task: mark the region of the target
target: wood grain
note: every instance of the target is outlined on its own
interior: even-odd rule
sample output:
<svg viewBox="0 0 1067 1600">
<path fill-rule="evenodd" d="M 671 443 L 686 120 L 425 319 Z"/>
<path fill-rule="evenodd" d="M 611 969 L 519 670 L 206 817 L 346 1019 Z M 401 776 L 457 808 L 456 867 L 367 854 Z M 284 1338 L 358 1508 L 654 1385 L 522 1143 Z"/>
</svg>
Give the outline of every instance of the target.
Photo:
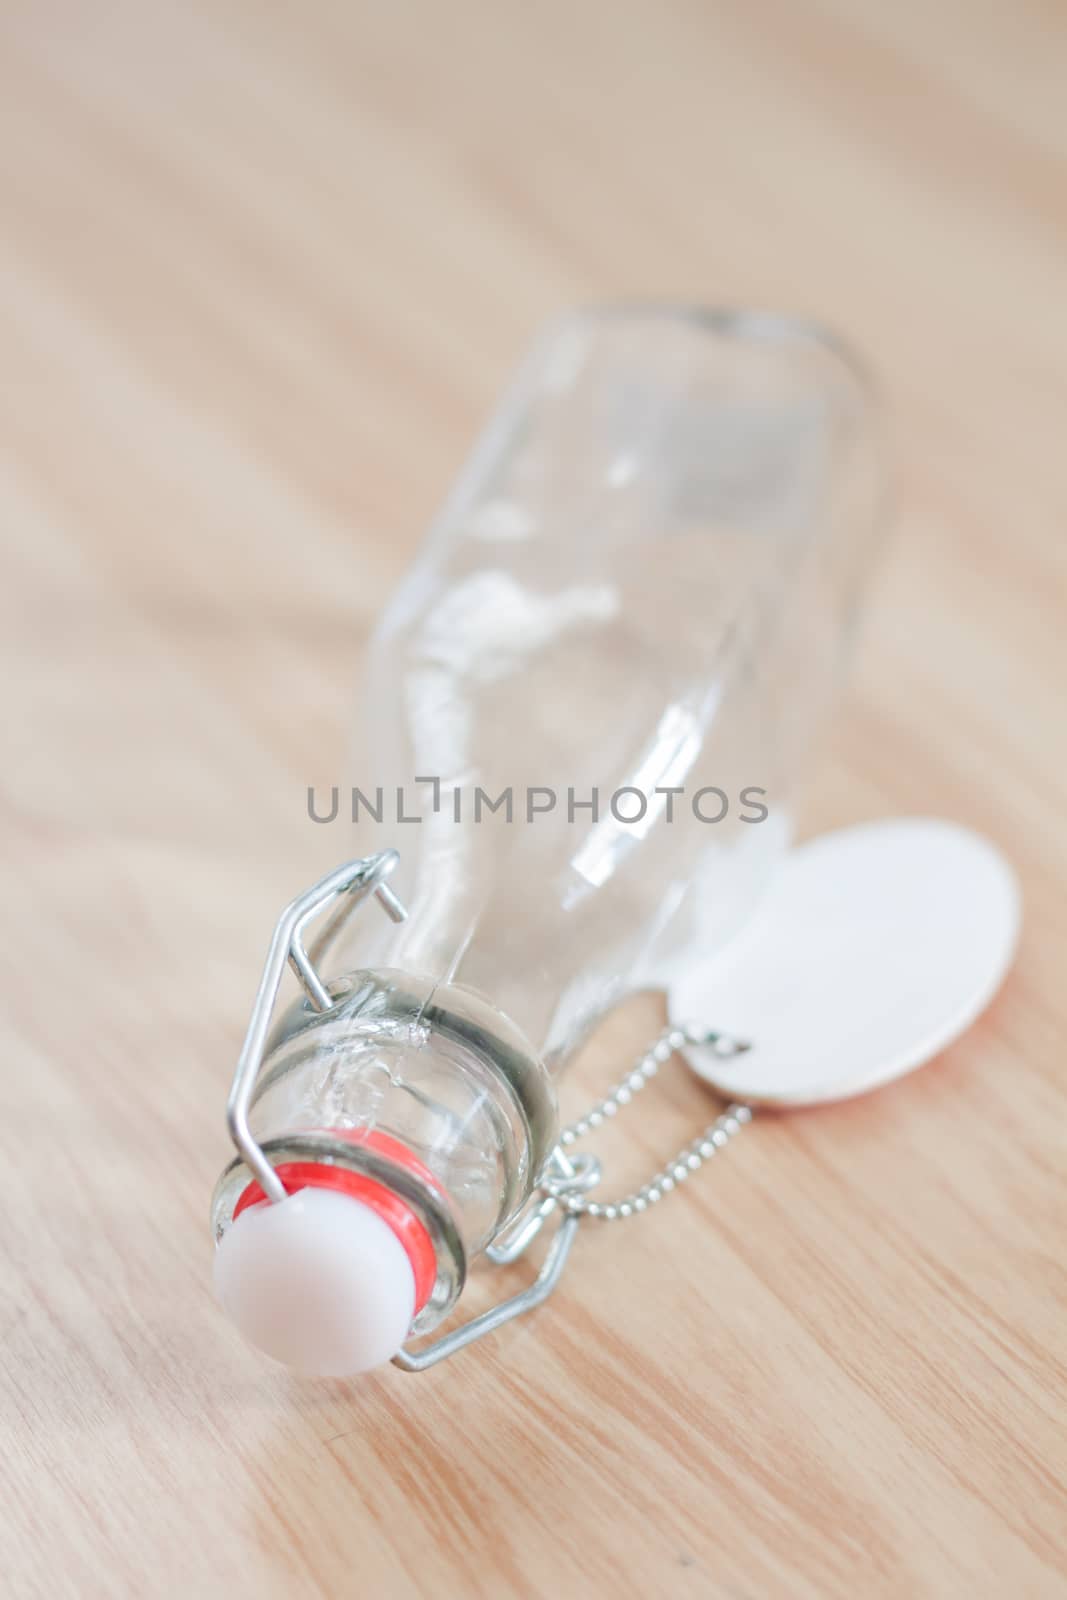
<svg viewBox="0 0 1067 1600">
<path fill-rule="evenodd" d="M 1058 3 L 638 0 L 262 5 L 249 0 L 7 0 L 0 11 L 0 466 L 4 962 L 1 1565 L 12 1596 L 842 1596 L 1045 1596 L 1067 1593 L 1064 1204 L 1065 686 L 1067 15 Z M 854 1105 L 758 1121 L 705 1179 L 631 1227 L 580 1238 L 574 1270 L 551 1310 L 421 1379 L 391 1371 L 355 1386 L 299 1384 L 244 1350 L 210 1301 L 206 1201 L 226 1149 L 220 1109 L 269 927 L 283 899 L 331 862 L 337 843 L 304 816 L 305 785 L 335 776 L 365 631 L 411 553 L 482 415 L 538 321 L 566 303 L 631 293 L 786 306 L 830 317 L 866 351 L 882 380 L 897 469 L 897 526 L 846 709 L 807 794 L 808 827 L 901 811 L 946 813 L 989 832 L 1019 863 L 1028 912 L 1019 966 L 987 1018 L 927 1073 Z M 617 1145 L 633 1171 L 710 1113 L 699 1088 L 678 1078 Z M 643 1041 L 659 1012 L 648 998 L 615 1019 L 587 1069 L 593 1082 Z"/>
</svg>

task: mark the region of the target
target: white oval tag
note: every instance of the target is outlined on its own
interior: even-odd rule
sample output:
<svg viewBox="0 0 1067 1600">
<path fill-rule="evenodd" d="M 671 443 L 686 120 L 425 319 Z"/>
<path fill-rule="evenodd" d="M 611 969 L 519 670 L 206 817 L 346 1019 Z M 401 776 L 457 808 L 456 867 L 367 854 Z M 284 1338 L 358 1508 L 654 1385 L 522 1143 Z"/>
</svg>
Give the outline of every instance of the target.
<svg viewBox="0 0 1067 1600">
<path fill-rule="evenodd" d="M 990 1001 L 1010 966 L 1019 934 L 1020 894 L 1015 872 L 995 847 L 977 834 L 948 822 L 926 819 L 895 819 L 825 834 L 789 853 L 752 924 L 729 946 L 712 957 L 683 953 L 669 988 L 670 1016 L 675 1024 L 703 1024 L 752 1042 L 750 1050 L 727 1059 L 697 1045 L 684 1051 L 692 1068 L 724 1094 L 738 1099 L 782 1105 L 811 1104 L 855 1095 L 907 1073 L 938 1054 L 973 1022 Z"/>
</svg>

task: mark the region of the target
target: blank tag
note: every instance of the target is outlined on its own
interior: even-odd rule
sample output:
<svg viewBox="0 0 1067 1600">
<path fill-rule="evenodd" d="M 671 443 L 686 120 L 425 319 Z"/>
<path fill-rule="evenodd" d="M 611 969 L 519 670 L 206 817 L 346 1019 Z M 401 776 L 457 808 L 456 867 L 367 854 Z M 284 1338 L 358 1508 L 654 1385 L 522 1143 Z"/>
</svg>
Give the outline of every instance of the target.
<svg viewBox="0 0 1067 1600">
<path fill-rule="evenodd" d="M 691 951 L 679 961 L 669 990 L 670 1018 L 677 1025 L 700 1024 L 751 1042 L 750 1050 L 729 1058 L 717 1057 L 713 1049 L 691 1045 L 684 1052 L 693 1070 L 727 1096 L 756 1103 L 804 1105 L 848 1097 L 892 1081 L 930 1060 L 969 1027 L 994 996 L 1014 956 L 1020 920 L 1020 893 L 1014 870 L 987 840 L 961 827 L 934 819 L 896 819 L 828 833 L 790 852 L 753 922 L 731 945 L 710 958 Z"/>
</svg>

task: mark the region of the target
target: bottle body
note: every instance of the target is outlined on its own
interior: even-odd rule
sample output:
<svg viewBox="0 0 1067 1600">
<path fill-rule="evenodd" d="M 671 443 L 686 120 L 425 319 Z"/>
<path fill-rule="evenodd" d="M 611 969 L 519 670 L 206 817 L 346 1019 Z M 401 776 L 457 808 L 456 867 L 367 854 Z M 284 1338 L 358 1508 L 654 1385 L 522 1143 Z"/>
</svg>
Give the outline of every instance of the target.
<svg viewBox="0 0 1067 1600">
<path fill-rule="evenodd" d="M 491 996 L 552 1064 L 567 1057 L 594 1017 L 628 989 L 653 980 L 679 941 L 724 942 L 746 919 L 790 837 L 790 783 L 832 700 L 874 541 L 877 482 L 865 389 L 849 362 L 817 330 L 786 320 L 655 308 L 574 314 L 550 328 L 518 376 L 370 643 L 354 774 L 357 848 L 400 850 L 398 885 L 413 913 L 402 929 L 362 928 L 349 961 L 396 966 L 468 985 Z"/>
</svg>

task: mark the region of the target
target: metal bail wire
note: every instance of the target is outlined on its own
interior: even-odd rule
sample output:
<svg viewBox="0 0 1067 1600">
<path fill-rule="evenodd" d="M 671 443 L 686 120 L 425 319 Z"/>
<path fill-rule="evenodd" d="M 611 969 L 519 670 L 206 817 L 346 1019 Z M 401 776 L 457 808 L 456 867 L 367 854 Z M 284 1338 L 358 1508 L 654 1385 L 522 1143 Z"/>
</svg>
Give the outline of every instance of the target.
<svg viewBox="0 0 1067 1600">
<path fill-rule="evenodd" d="M 228 1098 L 226 1115 L 229 1134 L 238 1152 L 271 1202 L 278 1203 L 286 1198 L 285 1189 L 248 1125 L 248 1113 L 255 1084 L 262 1064 L 267 1035 L 286 965 L 293 969 L 309 1001 L 316 1011 L 328 1010 L 334 1002 L 316 967 L 354 911 L 372 894 L 394 922 L 404 922 L 408 912 L 386 882 L 400 859 L 394 849 L 356 860 L 339 867 L 289 904 L 276 925 Z M 303 940 L 308 926 L 331 905 L 336 908 L 317 940 L 310 956 Z"/>
</svg>

